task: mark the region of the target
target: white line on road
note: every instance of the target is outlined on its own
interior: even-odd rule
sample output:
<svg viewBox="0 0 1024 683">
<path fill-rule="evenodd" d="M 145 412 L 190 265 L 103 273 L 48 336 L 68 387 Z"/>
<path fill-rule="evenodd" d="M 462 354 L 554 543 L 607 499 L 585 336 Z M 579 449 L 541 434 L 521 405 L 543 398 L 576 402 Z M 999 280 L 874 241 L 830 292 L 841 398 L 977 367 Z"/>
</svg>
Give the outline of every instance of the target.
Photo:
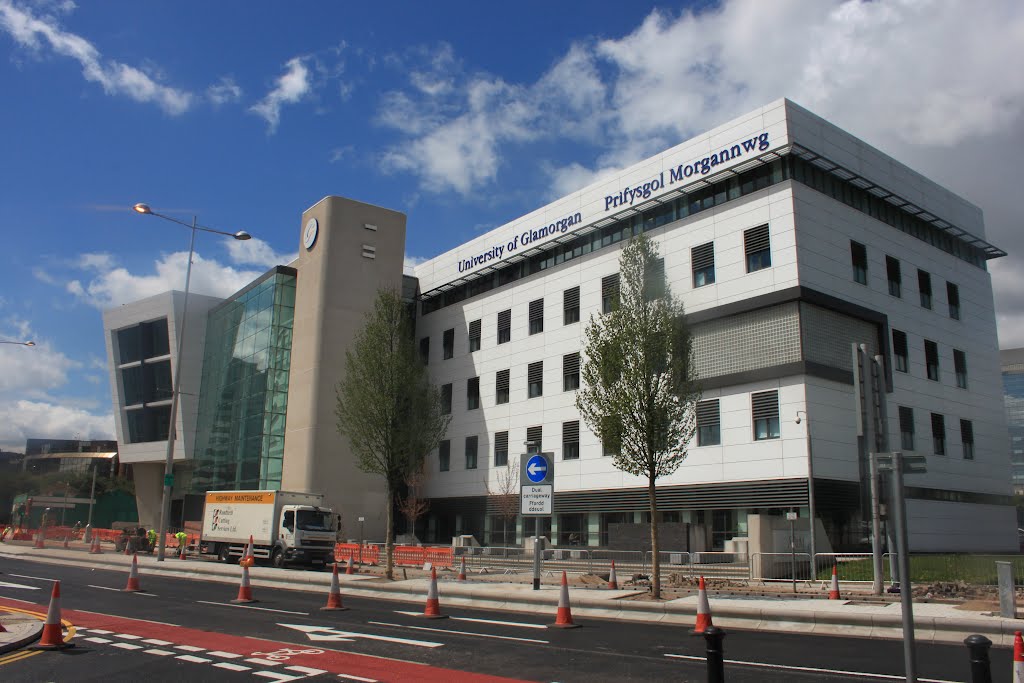
<svg viewBox="0 0 1024 683">
<path fill-rule="evenodd" d="M 143 649 L 142 646 L 137 645 L 130 643 L 124 643 L 119 642 L 115 643 L 112 643 L 112 647 L 116 647 L 121 649 L 132 650 L 136 650 Z"/>
<path fill-rule="evenodd" d="M 375 679 L 366 678 L 358 676 L 342 674 L 338 674 L 338 677 L 344 679 L 358 681 L 362 683 L 377 683 L 379 682 Z"/>
<path fill-rule="evenodd" d="M 57 581 L 55 579 L 25 575 L 13 574 L 7 574 L 10 576 L 20 578 L 31 579 L 43 581 L 52 582 Z"/>
<path fill-rule="evenodd" d="M 206 653 L 209 655 L 215 656 L 227 659 L 234 659 L 243 657 L 243 655 L 232 653 L 220 651 L 211 651 Z"/>
<path fill-rule="evenodd" d="M 188 645 L 176 645 L 175 649 L 184 651 L 189 652 L 203 652 L 207 649 L 200 647 Z"/>
<path fill-rule="evenodd" d="M 137 635 L 129 634 L 116 633 L 115 636 L 121 638 L 128 640 L 140 640 L 143 638 Z"/>
<path fill-rule="evenodd" d="M 159 649 L 154 648 L 152 649 L 148 649 L 144 650 L 145 653 L 152 654 L 160 656 L 169 656 L 177 654 L 170 651 Z"/>
<path fill-rule="evenodd" d="M 102 635 L 109 635 L 113 633 L 112 631 L 92 628 L 89 632 Z"/>
<path fill-rule="evenodd" d="M 19 602 L 32 605 L 36 605 L 38 604 L 32 601 L 14 598 L 12 597 L 4 596 L 4 599 L 7 600 Z"/>
<path fill-rule="evenodd" d="M 194 601 L 201 604 L 216 605 L 241 608 L 264 611 L 301 615 L 305 616 L 309 616 L 309 612 L 301 612 L 284 610 L 251 606 L 247 605 L 207 601 Z"/>
<path fill-rule="evenodd" d="M 521 627 L 546 630 L 547 626 L 534 624 L 518 622 L 514 622 L 476 618 L 451 616 L 450 619 L 453 620 L 515 627 Z M 422 612 L 410 611 L 405 611 L 395 610 L 395 613 L 405 615 L 417 617 L 422 616 Z"/>
<path fill-rule="evenodd" d="M 281 662 L 277 661 L 269 660 L 258 658 L 248 658 L 244 660 L 244 661 L 265 666 L 278 666 Z"/>
<path fill-rule="evenodd" d="M 317 669 L 301 666 L 286 666 L 285 669 L 287 670 L 305 674 L 311 676 L 315 676 L 328 672 L 324 670 Z"/>
<path fill-rule="evenodd" d="M 109 639 L 98 637 L 88 637 L 83 640 L 100 644 L 107 644 L 113 642 Z"/>
<path fill-rule="evenodd" d="M 829 669 L 823 668 L 752 662 L 725 659 L 723 663 L 752 667 L 789 670 L 816 673 L 824 673 L 866 678 L 893 680 L 904 680 L 905 676 Z M 696 661 L 706 662 L 706 657 L 700 656 L 673 654 L 668 653 L 666 657 Z M 921 683 L 958 683 L 955 681 L 942 679 L 918 678 Z"/>
<path fill-rule="evenodd" d="M 283 683 L 300 679 L 304 677 L 274 672 L 261 671 L 253 672 L 253 675 L 267 678 L 279 681 Z"/>
<path fill-rule="evenodd" d="M 426 627 L 407 625 L 373 621 L 367 621 L 368 624 L 410 629 L 454 634 L 522 642 L 528 642 L 542 644 L 549 644 L 549 641 L 543 640 L 516 637 L 460 631 Z"/>
<path fill-rule="evenodd" d="M 167 646 L 172 644 L 171 642 L 158 639 L 145 639 L 140 642 L 146 643 L 151 645 L 162 646 Z"/>
<path fill-rule="evenodd" d="M 251 667 L 248 667 L 236 664 L 230 663 L 222 663 L 224 662 L 212 664 L 215 667 L 238 672 L 251 670 Z"/>
<path fill-rule="evenodd" d="M 88 584 L 87 583 L 87 587 L 116 592 L 126 592 L 119 589 L 110 587 Z M 157 595 L 146 592 L 142 592 L 140 591 L 133 594 L 146 596 L 151 597 L 157 597 Z"/>
<path fill-rule="evenodd" d="M 15 588 L 29 590 L 40 590 L 40 587 L 22 584 L 0 581 L 0 588 Z"/>
<path fill-rule="evenodd" d="M 212 660 L 206 658 L 198 657 L 191 655 L 179 655 L 174 658 L 179 660 L 186 661 L 194 663 L 208 663 L 212 661 Z"/>
</svg>

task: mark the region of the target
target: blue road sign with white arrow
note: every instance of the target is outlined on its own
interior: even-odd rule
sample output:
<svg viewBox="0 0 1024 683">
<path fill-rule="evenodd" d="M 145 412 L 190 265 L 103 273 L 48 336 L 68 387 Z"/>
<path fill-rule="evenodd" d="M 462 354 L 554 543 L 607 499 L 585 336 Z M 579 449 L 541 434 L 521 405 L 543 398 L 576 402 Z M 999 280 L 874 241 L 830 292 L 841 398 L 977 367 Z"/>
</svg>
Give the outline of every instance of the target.
<svg viewBox="0 0 1024 683">
<path fill-rule="evenodd" d="M 548 463 L 546 458 L 542 455 L 534 455 L 528 461 L 526 469 L 527 476 L 531 482 L 538 483 L 544 481 L 547 475 L 548 469 Z"/>
</svg>

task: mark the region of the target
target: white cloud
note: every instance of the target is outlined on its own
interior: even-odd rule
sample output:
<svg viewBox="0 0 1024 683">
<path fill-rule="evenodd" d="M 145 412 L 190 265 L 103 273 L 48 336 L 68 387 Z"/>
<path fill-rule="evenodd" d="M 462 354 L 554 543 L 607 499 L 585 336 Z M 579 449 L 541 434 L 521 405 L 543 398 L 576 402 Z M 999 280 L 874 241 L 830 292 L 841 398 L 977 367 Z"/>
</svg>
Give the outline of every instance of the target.
<svg viewBox="0 0 1024 683">
<path fill-rule="evenodd" d="M 114 266 L 115 262 L 112 254 L 101 252 L 87 253 L 80 255 L 76 265 L 81 269 L 98 270 L 105 270 Z"/>
<path fill-rule="evenodd" d="M 284 254 L 276 252 L 269 244 L 258 238 L 243 241 L 235 240 L 226 242 L 230 259 L 234 264 L 245 265 L 257 265 L 268 269 L 276 265 L 286 265 L 297 258 L 297 253 Z"/>
<path fill-rule="evenodd" d="M 208 87 L 206 95 L 210 102 L 216 107 L 221 106 L 225 104 L 238 102 L 241 98 L 243 93 L 241 87 L 236 84 L 232 77 L 226 75 L 217 83 Z"/>
<path fill-rule="evenodd" d="M 46 48 L 61 56 L 72 58 L 80 64 L 83 77 L 88 81 L 98 83 L 107 94 L 126 96 L 139 102 L 156 104 L 169 115 L 180 115 L 189 109 L 194 98 L 191 93 L 162 84 L 138 68 L 113 60 L 104 60 L 98 49 L 84 37 L 61 29 L 55 16 L 36 16 L 28 10 L 17 6 L 9 0 L 0 0 L 0 29 L 6 32 L 22 47 L 35 52 L 41 52 Z M 63 5 L 62 10 L 67 11 L 68 7 Z"/>
<path fill-rule="evenodd" d="M 404 258 L 403 269 L 403 273 L 406 275 L 413 275 L 415 266 L 428 260 L 427 258 L 406 255 Z"/>
<path fill-rule="evenodd" d="M 275 87 L 259 102 L 249 110 L 267 120 L 269 132 L 273 133 L 279 124 L 281 107 L 285 104 L 293 104 L 302 100 L 311 90 L 310 72 L 304 62 L 303 57 L 294 57 L 285 64 L 287 72 L 277 78 Z"/>
<path fill-rule="evenodd" d="M 114 421 L 112 413 L 97 415 L 80 408 L 50 402 L 19 399 L 11 400 L 0 398 L 0 449 L 23 451 L 27 439 L 36 437 L 59 438 L 114 439 Z"/>
<path fill-rule="evenodd" d="M 33 277 L 42 282 L 47 284 L 54 285 L 58 284 L 58 280 L 45 269 L 38 266 L 32 268 Z"/>
</svg>

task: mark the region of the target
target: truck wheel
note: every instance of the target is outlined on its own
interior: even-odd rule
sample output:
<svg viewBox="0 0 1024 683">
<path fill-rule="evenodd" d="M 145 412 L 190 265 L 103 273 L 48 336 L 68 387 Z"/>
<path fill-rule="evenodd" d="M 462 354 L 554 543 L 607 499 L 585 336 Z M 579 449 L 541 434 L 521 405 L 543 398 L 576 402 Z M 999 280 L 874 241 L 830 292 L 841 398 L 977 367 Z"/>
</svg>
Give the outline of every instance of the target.
<svg viewBox="0 0 1024 683">
<path fill-rule="evenodd" d="M 230 563 L 230 546 L 227 544 L 223 544 L 219 546 L 218 553 L 218 558 L 220 562 L 225 563 Z"/>
<path fill-rule="evenodd" d="M 284 559 L 284 554 L 281 548 L 275 548 L 272 553 L 271 559 L 271 563 L 272 567 L 277 568 L 284 568 L 285 564 Z"/>
</svg>

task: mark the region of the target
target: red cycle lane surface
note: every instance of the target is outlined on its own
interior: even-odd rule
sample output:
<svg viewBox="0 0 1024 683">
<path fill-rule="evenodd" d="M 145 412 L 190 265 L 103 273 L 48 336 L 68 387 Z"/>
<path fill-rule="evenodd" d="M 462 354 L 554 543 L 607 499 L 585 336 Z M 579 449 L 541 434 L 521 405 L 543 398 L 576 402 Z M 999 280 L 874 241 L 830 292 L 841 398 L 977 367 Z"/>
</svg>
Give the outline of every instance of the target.
<svg viewBox="0 0 1024 683">
<path fill-rule="evenodd" d="M 300 644 L 224 634 L 99 613 L 64 609 L 61 618 L 82 631 L 73 639 L 80 647 L 107 646 L 160 653 L 194 662 L 199 666 L 245 667 L 267 671 L 280 671 L 282 675 L 300 669 L 330 673 L 357 680 L 385 683 L 448 683 L 455 681 L 470 683 L 527 683 L 521 680 L 437 667 L 405 661 L 331 650 L 314 643 Z M 27 603 L 0 599 L 0 606 L 25 609 Z M 45 612 L 46 605 L 38 605 L 40 611 Z"/>
</svg>

